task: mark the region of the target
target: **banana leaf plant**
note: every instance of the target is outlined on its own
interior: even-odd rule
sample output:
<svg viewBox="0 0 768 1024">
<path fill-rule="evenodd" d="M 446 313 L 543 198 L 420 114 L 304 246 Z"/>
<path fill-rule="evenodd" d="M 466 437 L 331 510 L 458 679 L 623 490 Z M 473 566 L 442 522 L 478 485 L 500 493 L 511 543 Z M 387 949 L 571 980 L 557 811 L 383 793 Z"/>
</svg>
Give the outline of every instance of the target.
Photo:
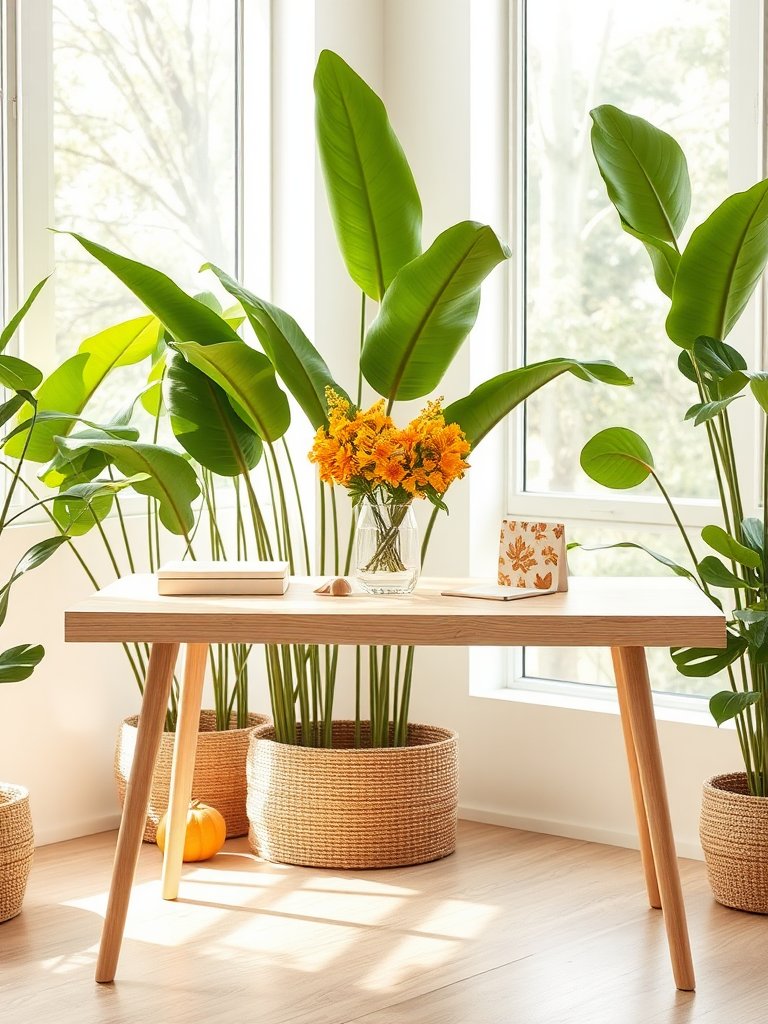
<svg viewBox="0 0 768 1024">
<path fill-rule="evenodd" d="M 421 237 L 422 205 L 413 175 L 380 98 L 337 54 L 323 51 L 315 73 L 317 143 L 337 239 L 349 275 L 361 291 L 360 363 L 352 380 L 340 381 L 292 315 L 248 290 L 225 271 L 208 263 L 204 266 L 238 304 L 255 338 L 248 343 L 209 300 L 187 294 L 162 272 L 107 249 L 77 234 L 72 237 L 131 290 L 159 326 L 159 344 L 148 386 L 156 416 L 167 414 L 174 438 L 198 469 L 215 550 L 223 558 L 233 546 L 237 557 L 286 558 L 293 572 L 349 572 L 352 534 L 341 536 L 335 490 L 319 485 L 319 556 L 311 557 L 308 525 L 287 437 L 291 419 L 289 395 L 313 429 L 327 425 L 326 386 L 360 404 L 364 382 L 389 405 L 426 396 L 436 389 L 476 322 L 483 279 L 511 254 L 489 225 L 466 220 L 448 227 L 425 249 Z M 303 743 L 330 746 L 338 649 L 296 645 L 266 648 L 266 668 L 278 741 Z M 513 410 L 545 384 L 568 372 L 584 381 L 629 386 L 631 379 L 611 363 L 559 357 L 499 374 L 446 406 L 445 420 L 459 422 L 473 448 Z M 415 650 L 385 649 L 368 652 L 369 715 L 377 744 L 405 744 Z M 114 460 L 117 444 L 82 438 L 56 441 L 59 453 L 105 457 L 121 472 L 137 468 Z M 223 479 L 231 481 L 235 502 L 235 542 L 226 541 L 218 525 L 216 495 Z M 356 651 L 356 700 L 358 720 L 363 712 L 363 657 Z M 163 468 L 145 465 L 146 474 L 162 489 Z M 438 511 L 436 507 L 425 534 L 422 557 L 426 551 Z M 367 302 L 376 304 L 375 317 L 368 317 Z"/>
<path fill-rule="evenodd" d="M 653 478 L 682 536 L 691 564 L 683 566 L 655 551 L 642 549 L 677 575 L 691 578 L 720 608 L 726 603 L 729 618 L 726 649 L 673 649 L 671 654 L 678 671 L 686 677 L 709 677 L 725 669 L 731 687 L 712 696 L 708 705 L 718 725 L 734 719 L 751 794 L 768 796 L 768 518 L 768 373 L 748 369 L 744 356 L 726 341 L 762 276 L 768 257 L 768 179 L 727 198 L 692 232 L 685 247 L 679 241 L 690 210 L 691 190 L 686 159 L 677 141 L 648 122 L 607 104 L 592 111 L 592 148 L 609 197 L 619 215 L 621 228 L 645 245 L 658 288 L 670 299 L 665 330 L 674 347 L 669 350 L 690 391 L 692 403 L 683 415 L 692 426 L 706 431 L 723 520 L 702 528 L 701 540 L 712 553 L 699 558 L 658 472 L 648 445 L 637 433 L 621 426 L 603 430 L 585 444 L 580 463 L 591 479 L 610 488 L 631 488 Z M 754 399 L 762 426 L 762 518 L 751 516 L 745 508 L 729 414 L 730 404 L 744 396 Z M 617 546 L 642 548 L 627 540 Z"/>
<path fill-rule="evenodd" d="M 38 509 L 47 516 L 57 532 L 31 546 L 16 563 L 7 579 L 0 579 L 0 629 L 4 625 L 8 612 L 12 588 L 22 576 L 42 565 L 63 545 L 70 544 L 85 522 L 107 514 L 113 497 L 122 488 L 129 485 L 129 481 L 93 480 L 87 484 L 62 489 L 58 494 L 40 499 L 22 473 L 31 441 L 31 429 L 49 421 L 41 411 L 35 394 L 44 378 L 42 372 L 32 364 L 6 352 L 28 311 L 46 283 L 45 278 L 34 287 L 22 306 L 0 333 L 0 426 L 5 432 L 0 441 L 0 471 L 5 482 L 0 509 L 0 552 L 11 527 L 22 522 L 31 511 Z M 17 682 L 29 677 L 45 655 L 44 648 L 38 644 L 23 643 L 0 651 L 0 683 Z M 55 414 L 59 423 L 71 421 L 72 415 L 66 411 Z M 17 448 L 15 459 L 10 462 L 6 456 L 8 447 Z M 66 526 L 60 521 L 61 511 L 66 508 Z M 27 502 L 19 502 L 20 491 L 27 494 Z M 22 420 L 18 426 L 11 425 L 16 418 Z"/>
</svg>

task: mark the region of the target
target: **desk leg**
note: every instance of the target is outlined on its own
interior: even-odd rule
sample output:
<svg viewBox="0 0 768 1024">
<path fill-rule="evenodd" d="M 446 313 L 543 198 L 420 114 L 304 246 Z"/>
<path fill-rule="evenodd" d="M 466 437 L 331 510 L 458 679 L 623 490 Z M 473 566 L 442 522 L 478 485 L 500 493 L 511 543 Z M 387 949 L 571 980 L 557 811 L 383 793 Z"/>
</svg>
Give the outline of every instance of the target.
<svg viewBox="0 0 768 1024">
<path fill-rule="evenodd" d="M 96 981 L 100 983 L 111 982 L 114 978 L 124 930 L 133 878 L 141 846 L 155 762 L 160 743 L 179 644 L 154 644 L 150 656 L 137 732 L 136 746 L 125 798 L 123 813 L 118 837 L 109 898 L 96 969 Z"/>
<path fill-rule="evenodd" d="M 187 813 L 191 797 L 197 740 L 199 729 L 203 685 L 208 649 L 208 644 L 187 644 L 186 657 L 173 759 L 162 878 L 162 898 L 173 901 L 177 898 L 182 867 Z"/>
<path fill-rule="evenodd" d="M 631 647 L 613 649 L 626 699 L 626 710 L 636 755 L 644 805 L 647 814 L 650 837 L 675 981 L 678 989 L 692 991 L 696 987 L 690 950 L 686 918 L 669 810 L 644 649 Z"/>
<path fill-rule="evenodd" d="M 640 780 L 635 743 L 632 733 L 628 705 L 628 689 L 618 649 L 614 648 L 612 654 L 621 722 L 625 746 L 642 863 L 648 899 L 651 907 L 655 909 L 661 909 L 661 903 L 649 829 L 647 813 Z"/>
</svg>

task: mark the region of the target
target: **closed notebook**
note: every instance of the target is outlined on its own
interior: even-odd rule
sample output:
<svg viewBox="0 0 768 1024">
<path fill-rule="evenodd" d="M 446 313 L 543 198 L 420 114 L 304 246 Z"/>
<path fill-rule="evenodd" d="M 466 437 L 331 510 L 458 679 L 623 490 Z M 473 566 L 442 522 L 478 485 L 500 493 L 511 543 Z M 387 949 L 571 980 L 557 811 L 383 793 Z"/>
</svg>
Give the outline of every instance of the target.
<svg viewBox="0 0 768 1024">
<path fill-rule="evenodd" d="M 158 592 L 162 596 L 207 595 L 253 595 L 257 596 L 282 595 L 287 591 L 289 584 L 288 563 L 283 561 L 259 561 L 209 562 L 175 561 L 164 564 L 157 572 Z"/>
</svg>

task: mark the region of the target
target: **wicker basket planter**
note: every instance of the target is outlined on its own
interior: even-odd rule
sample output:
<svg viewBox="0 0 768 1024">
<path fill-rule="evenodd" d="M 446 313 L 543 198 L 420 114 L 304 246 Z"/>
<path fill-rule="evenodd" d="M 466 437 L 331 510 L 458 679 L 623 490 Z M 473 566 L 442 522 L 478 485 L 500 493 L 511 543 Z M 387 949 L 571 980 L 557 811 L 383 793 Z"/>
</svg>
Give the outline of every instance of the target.
<svg viewBox="0 0 768 1024">
<path fill-rule="evenodd" d="M 333 749 L 323 749 L 275 743 L 273 726 L 262 726 L 252 733 L 247 763 L 249 839 L 252 850 L 268 861 L 327 868 L 380 868 L 418 864 L 444 857 L 455 850 L 458 791 L 458 757 L 457 734 L 447 729 L 415 724 L 409 726 L 408 747 L 354 748 L 354 721 L 338 721 L 333 724 Z M 371 737 L 368 723 L 363 723 L 363 745 Z"/>
<path fill-rule="evenodd" d="M 717 901 L 726 906 L 756 913 L 768 914 L 768 797 L 749 796 L 745 772 L 714 776 L 704 783 L 700 830 L 700 835 L 713 894 Z"/>
<path fill-rule="evenodd" d="M 34 835 L 27 791 L 24 787 L 0 783 L 0 923 L 8 920 L 20 914 L 34 852 Z"/>
<path fill-rule="evenodd" d="M 245 835 L 249 829 L 246 811 L 246 761 L 251 730 L 270 721 L 266 715 L 250 714 L 248 727 L 221 731 L 215 729 L 215 711 L 204 709 L 201 713 L 192 790 L 192 796 L 216 808 L 225 817 L 228 838 Z M 145 842 L 155 842 L 158 821 L 167 810 L 169 799 L 171 770 L 175 733 L 163 732 L 154 771 L 149 805 L 143 838 Z M 136 745 L 138 716 L 132 716 L 123 722 L 119 731 L 115 751 L 114 770 L 121 807 L 124 803 L 126 789 Z"/>
</svg>

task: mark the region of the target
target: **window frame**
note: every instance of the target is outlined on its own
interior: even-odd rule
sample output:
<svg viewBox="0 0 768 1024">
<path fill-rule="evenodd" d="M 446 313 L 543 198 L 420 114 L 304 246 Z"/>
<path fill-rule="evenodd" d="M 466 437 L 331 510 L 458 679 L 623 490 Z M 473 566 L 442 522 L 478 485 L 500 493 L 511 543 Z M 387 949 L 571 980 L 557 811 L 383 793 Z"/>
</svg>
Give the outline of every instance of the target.
<svg viewBox="0 0 768 1024">
<path fill-rule="evenodd" d="M 730 123 L 729 193 L 747 188 L 768 174 L 768 136 L 763 123 L 768 104 L 768 0 L 731 0 Z M 625 495 L 612 491 L 583 495 L 536 491 L 525 487 L 526 407 L 508 417 L 505 504 L 509 514 L 566 522 L 578 532 L 578 525 L 625 527 L 629 538 L 634 528 L 653 527 L 672 536 L 677 532 L 662 497 Z M 509 237 L 513 248 L 512 299 L 509 320 L 509 366 L 524 366 L 526 354 L 525 191 L 526 72 L 525 61 L 526 0 L 511 0 L 509 12 L 508 66 L 509 72 Z M 526 671 L 524 649 L 511 649 L 506 658 L 502 689 L 549 695 L 553 699 L 614 700 L 613 690 L 600 683 L 568 681 L 529 675 Z M 751 403 L 736 403 L 730 412 L 747 514 L 760 514 L 759 416 Z M 749 365 L 759 365 L 764 356 L 768 302 L 768 283 L 765 277 L 728 341 L 744 353 Z M 684 527 L 696 530 L 713 521 L 720 522 L 719 501 L 674 498 Z M 658 704 L 674 710 L 702 708 L 705 699 L 697 695 L 658 691 L 653 695 Z"/>
<path fill-rule="evenodd" d="M 0 274 L 3 310 L 16 310 L 36 282 L 55 271 L 52 228 L 53 224 L 53 45 L 52 0 L 0 0 L 0 14 L 3 20 L 2 45 L 2 167 L 0 171 L 3 205 Z M 272 127 L 271 0 L 235 0 L 235 105 L 231 113 L 235 124 L 235 277 L 247 281 L 256 293 L 270 295 L 272 280 Z M 13 348 L 48 374 L 59 364 L 55 350 L 55 290 L 45 287 L 23 321 Z M 144 514 L 147 501 L 130 493 L 121 503 L 128 514 Z M 44 521 L 44 513 L 32 512 L 13 528 L 20 529 Z"/>
</svg>

